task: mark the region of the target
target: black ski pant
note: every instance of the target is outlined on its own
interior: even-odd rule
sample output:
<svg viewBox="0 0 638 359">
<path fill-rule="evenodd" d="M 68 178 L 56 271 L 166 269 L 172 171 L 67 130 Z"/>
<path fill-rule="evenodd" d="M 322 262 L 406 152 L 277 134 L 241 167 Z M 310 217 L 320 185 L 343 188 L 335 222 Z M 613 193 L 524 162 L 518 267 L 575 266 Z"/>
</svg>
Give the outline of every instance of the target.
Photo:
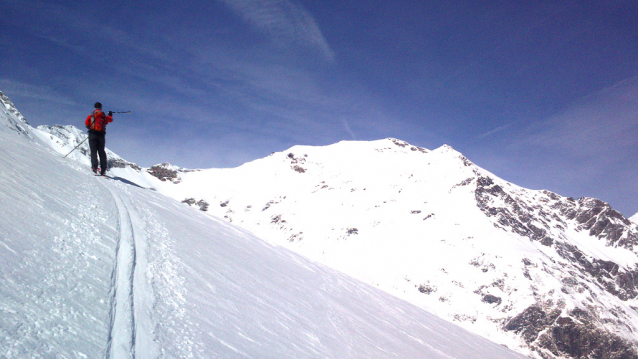
<svg viewBox="0 0 638 359">
<path fill-rule="evenodd" d="M 105 133 L 91 132 L 89 134 L 89 144 L 91 155 L 91 165 L 92 169 L 98 168 L 98 154 L 99 156 L 99 161 L 102 175 L 106 172 L 107 166 L 107 158 L 105 150 Z"/>
</svg>

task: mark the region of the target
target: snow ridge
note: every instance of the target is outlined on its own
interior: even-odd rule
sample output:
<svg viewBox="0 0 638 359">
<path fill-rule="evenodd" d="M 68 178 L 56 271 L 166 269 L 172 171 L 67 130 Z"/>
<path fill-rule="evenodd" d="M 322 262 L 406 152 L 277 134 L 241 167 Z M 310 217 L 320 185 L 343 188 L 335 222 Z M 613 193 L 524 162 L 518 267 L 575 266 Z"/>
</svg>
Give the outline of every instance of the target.
<svg viewBox="0 0 638 359">
<path fill-rule="evenodd" d="M 0 131 L 10 131 L 15 132 L 29 139 L 33 139 L 33 136 L 31 132 L 32 127 L 28 125 L 26 120 L 7 96 L 5 96 L 0 90 Z"/>
</svg>

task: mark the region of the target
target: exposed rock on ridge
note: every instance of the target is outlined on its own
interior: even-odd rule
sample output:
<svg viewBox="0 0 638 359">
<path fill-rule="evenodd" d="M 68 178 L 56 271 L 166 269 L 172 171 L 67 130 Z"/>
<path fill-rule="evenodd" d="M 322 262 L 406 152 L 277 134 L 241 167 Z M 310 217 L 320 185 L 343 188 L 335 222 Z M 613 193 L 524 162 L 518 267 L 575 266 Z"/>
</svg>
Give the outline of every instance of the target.
<svg viewBox="0 0 638 359">
<path fill-rule="evenodd" d="M 181 178 L 178 173 L 194 172 L 199 170 L 193 170 L 185 169 L 175 166 L 174 166 L 169 163 L 160 163 L 162 164 L 155 165 L 151 167 L 146 170 L 149 174 L 155 177 L 164 182 L 168 181 L 178 185 L 181 181 Z"/>
<path fill-rule="evenodd" d="M 489 176 L 478 176 L 475 194 L 477 205 L 487 216 L 493 219 L 496 227 L 515 233 L 554 249 L 564 260 L 556 265 L 564 268 L 556 271 L 563 279 L 563 290 L 567 293 L 575 289 L 582 295 L 586 295 L 591 303 L 588 307 L 566 310 L 565 304 L 539 301 L 505 323 L 504 329 L 517 333 L 544 358 L 638 358 L 637 343 L 625 337 L 602 329 L 601 323 L 613 323 L 624 328 L 629 317 L 625 309 L 618 307 L 613 312 L 616 318 L 599 318 L 598 313 L 606 303 L 599 301 L 595 292 L 580 273 L 585 273 L 595 280 L 595 285 L 623 301 L 634 299 L 638 296 L 638 265 L 630 267 L 611 261 L 591 257 L 569 241 L 564 232 L 571 229 L 577 232 L 586 232 L 592 237 L 605 242 L 606 246 L 633 250 L 638 243 L 638 231 L 635 225 L 603 201 L 590 198 L 565 198 L 548 191 L 534 192 L 496 184 Z M 634 332 L 637 328 L 627 325 L 628 332 Z"/>
<path fill-rule="evenodd" d="M 30 139 L 33 139 L 33 137 L 29 130 L 31 128 L 26 120 L 7 96 L 5 96 L 0 90 L 0 101 L 3 107 L 3 111 L 8 115 L 5 119 L 4 124 L 7 128 L 20 134 L 21 135 Z"/>
</svg>

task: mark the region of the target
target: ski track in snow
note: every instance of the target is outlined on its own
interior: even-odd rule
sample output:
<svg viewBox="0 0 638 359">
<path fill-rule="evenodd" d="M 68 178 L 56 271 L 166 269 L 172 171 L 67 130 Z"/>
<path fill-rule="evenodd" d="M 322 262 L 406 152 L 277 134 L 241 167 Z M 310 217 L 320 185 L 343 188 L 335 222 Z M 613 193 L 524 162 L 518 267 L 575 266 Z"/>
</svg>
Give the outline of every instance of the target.
<svg viewBox="0 0 638 359">
<path fill-rule="evenodd" d="M 99 178 L 99 182 L 108 189 L 116 205 L 118 221 L 118 234 L 112 277 L 110 331 L 105 358 L 135 358 L 156 357 L 156 352 L 152 338 L 153 327 L 148 308 L 152 308 L 153 298 L 151 288 L 147 281 L 145 270 L 147 268 L 145 250 L 147 238 L 144 233 L 143 223 L 127 195 L 123 197 L 120 193 L 128 194 L 124 185 L 117 184 L 113 181 L 101 182 L 107 178 Z"/>
<path fill-rule="evenodd" d="M 112 275 L 111 306 L 109 334 L 106 358 L 135 358 L 135 341 L 136 337 L 135 328 L 134 298 L 135 292 L 133 286 L 134 282 L 136 253 L 135 248 L 135 234 L 133 230 L 130 215 L 121 198 L 114 191 L 107 187 L 115 201 L 118 214 L 118 235 L 116 247 L 114 266 Z"/>
</svg>

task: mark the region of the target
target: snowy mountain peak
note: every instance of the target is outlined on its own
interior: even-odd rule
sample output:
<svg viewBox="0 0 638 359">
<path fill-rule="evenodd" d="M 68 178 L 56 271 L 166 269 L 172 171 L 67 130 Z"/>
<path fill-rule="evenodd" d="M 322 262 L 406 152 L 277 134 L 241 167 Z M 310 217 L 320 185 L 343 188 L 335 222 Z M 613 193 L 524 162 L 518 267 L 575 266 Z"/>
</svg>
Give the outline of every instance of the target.
<svg viewBox="0 0 638 359">
<path fill-rule="evenodd" d="M 638 213 L 635 214 L 631 217 L 629 218 L 633 223 L 638 224 Z"/>
<path fill-rule="evenodd" d="M 337 143 L 325 146 L 306 146 L 296 145 L 281 153 L 287 154 L 291 152 L 295 153 L 300 153 L 306 151 L 316 152 L 328 155 L 335 155 L 339 153 L 354 153 L 359 155 L 371 152 L 378 152 L 413 153 L 413 152 L 426 153 L 431 152 L 427 149 L 412 145 L 404 141 L 392 138 L 370 141 L 362 141 L 344 140 Z"/>
<path fill-rule="evenodd" d="M 0 90 L 0 131 L 10 131 L 15 132 L 26 138 L 33 139 L 33 135 L 31 132 L 31 126 L 29 126 L 26 120 L 7 96 L 5 96 Z"/>
<path fill-rule="evenodd" d="M 543 358 L 577 357 L 581 348 L 564 344 L 561 332 L 569 332 L 576 337 L 590 337 L 602 340 L 583 350 L 588 353 L 599 351 L 636 352 L 634 334 L 638 328 L 638 281 L 638 228 L 604 202 L 590 198 L 572 199 L 547 191 L 529 190 L 505 181 L 474 164 L 447 144 L 431 151 L 390 138 L 376 141 L 344 141 L 324 147 L 297 146 L 233 169 L 214 169 L 181 174 L 179 185 L 158 183 L 155 187 L 159 192 L 243 227 L 269 241 L 289 248 L 385 290 L 493 340 Z M 616 349 L 601 344 L 610 340 L 620 344 Z"/>
<path fill-rule="evenodd" d="M 5 110 L 13 115 L 14 118 L 18 121 L 25 124 L 29 124 L 26 120 L 7 96 L 5 95 L 0 91 L 0 100 L 4 106 Z"/>
<path fill-rule="evenodd" d="M 460 154 L 460 152 L 456 151 L 452 146 L 445 144 L 444 144 L 441 146 L 434 150 L 438 152 L 445 152 L 449 153 Z"/>
</svg>

